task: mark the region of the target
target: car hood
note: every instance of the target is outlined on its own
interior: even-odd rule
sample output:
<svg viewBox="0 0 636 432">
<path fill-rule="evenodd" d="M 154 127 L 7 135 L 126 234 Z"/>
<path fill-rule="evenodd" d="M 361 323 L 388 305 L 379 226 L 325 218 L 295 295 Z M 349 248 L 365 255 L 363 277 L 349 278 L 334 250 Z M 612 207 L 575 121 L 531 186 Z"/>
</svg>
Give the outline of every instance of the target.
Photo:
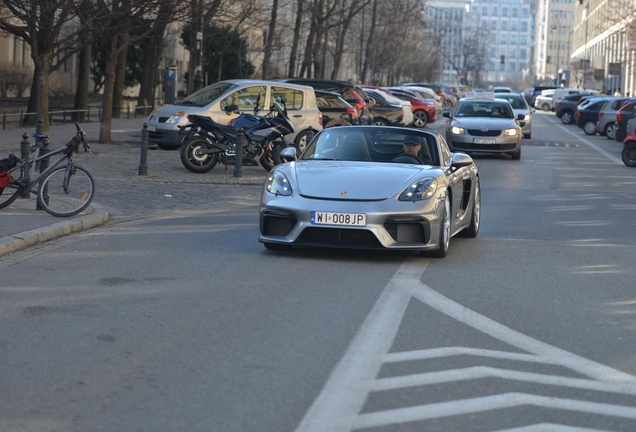
<svg viewBox="0 0 636 432">
<path fill-rule="evenodd" d="M 500 118 L 502 119 L 494 118 L 472 117 L 458 119 L 458 118 L 453 119 L 452 126 L 462 127 L 466 129 L 481 129 L 485 128 L 492 130 L 516 127 L 517 125 L 513 119 L 509 118 Z"/>
<path fill-rule="evenodd" d="M 291 173 L 299 193 L 304 196 L 320 199 L 339 200 L 380 200 L 387 199 L 401 192 L 416 180 L 426 177 L 435 177 L 439 176 L 439 170 L 429 165 L 417 165 L 374 162 L 322 161 L 301 161 L 290 164 Z"/>
</svg>

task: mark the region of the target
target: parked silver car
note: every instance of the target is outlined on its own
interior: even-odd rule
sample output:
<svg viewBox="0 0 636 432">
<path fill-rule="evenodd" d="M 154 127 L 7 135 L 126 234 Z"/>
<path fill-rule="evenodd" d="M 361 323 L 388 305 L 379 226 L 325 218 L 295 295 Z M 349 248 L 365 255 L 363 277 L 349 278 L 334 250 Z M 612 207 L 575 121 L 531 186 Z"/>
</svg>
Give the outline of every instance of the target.
<svg viewBox="0 0 636 432">
<path fill-rule="evenodd" d="M 178 136 L 180 127 L 188 123 L 187 115 L 192 114 L 208 116 L 218 123 L 225 125 L 240 114 L 224 111 L 227 106 L 236 105 L 241 113 L 253 113 L 257 103 L 266 110 L 276 102 L 281 102 L 284 96 L 287 111 L 294 125 L 295 133 L 284 137 L 289 141 L 293 140 L 297 148 L 304 149 L 309 128 L 322 131 L 322 116 L 317 106 L 314 89 L 308 86 L 261 80 L 224 80 L 203 88 L 174 104 L 158 107 L 148 117 L 149 135 L 149 143 L 157 144 L 160 149 L 171 150 L 177 149 L 182 145 Z"/>
<path fill-rule="evenodd" d="M 599 134 L 606 136 L 609 140 L 614 140 L 617 127 L 618 127 L 616 115 L 617 111 L 631 98 L 624 98 L 616 99 L 605 105 L 603 109 L 599 113 L 599 118 L 596 124 L 596 129 Z"/>
</svg>

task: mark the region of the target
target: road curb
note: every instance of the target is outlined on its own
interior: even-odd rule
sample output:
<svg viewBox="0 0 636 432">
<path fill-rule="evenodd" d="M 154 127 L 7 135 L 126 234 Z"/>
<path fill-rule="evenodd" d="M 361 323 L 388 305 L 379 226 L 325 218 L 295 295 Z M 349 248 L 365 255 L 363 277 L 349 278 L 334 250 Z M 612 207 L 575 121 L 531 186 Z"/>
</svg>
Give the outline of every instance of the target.
<svg viewBox="0 0 636 432">
<path fill-rule="evenodd" d="M 91 214 L 57 222 L 51 224 L 46 226 L 14 234 L 0 239 L 0 257 L 4 256 L 31 246 L 74 233 L 82 231 L 105 224 L 110 218 L 110 214 L 100 205 L 95 204 L 91 206 L 93 210 Z"/>
</svg>

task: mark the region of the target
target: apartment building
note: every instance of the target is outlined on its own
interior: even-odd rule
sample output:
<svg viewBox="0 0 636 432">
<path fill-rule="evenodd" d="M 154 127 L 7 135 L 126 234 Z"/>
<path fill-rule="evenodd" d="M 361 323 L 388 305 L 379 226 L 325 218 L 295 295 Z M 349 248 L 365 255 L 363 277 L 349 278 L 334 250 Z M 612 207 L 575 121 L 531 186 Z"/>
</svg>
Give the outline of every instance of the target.
<svg viewBox="0 0 636 432">
<path fill-rule="evenodd" d="M 576 0 L 538 0 L 538 6 L 536 24 L 536 35 L 535 64 L 537 81 L 544 84 L 568 86 L 572 85 L 570 61 L 573 41 L 572 37 L 575 20 L 575 6 Z"/>
</svg>

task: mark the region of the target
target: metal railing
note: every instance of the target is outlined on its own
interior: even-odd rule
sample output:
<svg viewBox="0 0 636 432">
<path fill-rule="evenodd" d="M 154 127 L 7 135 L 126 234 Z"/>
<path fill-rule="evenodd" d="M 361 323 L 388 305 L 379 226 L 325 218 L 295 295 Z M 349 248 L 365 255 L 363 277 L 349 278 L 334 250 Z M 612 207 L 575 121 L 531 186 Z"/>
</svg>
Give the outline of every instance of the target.
<svg viewBox="0 0 636 432">
<path fill-rule="evenodd" d="M 102 106 L 95 106 L 84 109 L 68 109 L 64 108 L 49 111 L 49 124 L 66 124 L 67 122 L 73 122 L 84 123 L 93 121 L 102 122 Z M 2 126 L 2 130 L 6 130 L 7 126 L 14 127 L 18 127 L 23 124 L 25 118 L 29 116 L 37 119 L 37 113 L 33 112 L 26 112 L 8 113 L 5 111 L 0 114 Z M 136 106 L 133 108 L 129 105 L 120 110 L 120 114 L 119 118 L 128 118 L 147 117 L 154 107 L 152 106 Z"/>
</svg>

